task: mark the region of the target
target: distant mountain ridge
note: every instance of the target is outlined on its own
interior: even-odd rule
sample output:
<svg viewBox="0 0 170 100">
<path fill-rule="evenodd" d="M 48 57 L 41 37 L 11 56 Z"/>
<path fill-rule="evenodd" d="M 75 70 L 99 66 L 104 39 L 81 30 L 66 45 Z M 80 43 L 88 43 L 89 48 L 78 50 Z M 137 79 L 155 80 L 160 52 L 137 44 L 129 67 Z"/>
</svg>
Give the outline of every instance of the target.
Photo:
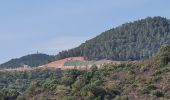
<svg viewBox="0 0 170 100">
<path fill-rule="evenodd" d="M 158 16 L 156 17 L 150 17 L 140 20 L 128 23 L 126 23 L 118 27 L 109 30 L 104 32 L 98 36 L 90 40 L 89 40 L 82 44 L 78 47 L 68 50 L 60 52 L 56 57 L 56 59 L 61 59 L 69 57 L 84 56 L 92 60 L 108 59 L 115 60 L 138 60 L 148 58 L 156 53 L 160 49 L 161 45 L 170 44 L 170 22 L 168 19 Z"/>
<path fill-rule="evenodd" d="M 24 65 L 27 65 L 31 67 L 36 67 L 40 65 L 46 64 L 54 60 L 54 56 L 49 55 L 45 54 L 40 54 L 42 53 L 38 54 L 32 54 L 21 57 L 20 58 L 12 59 L 9 61 L 0 65 L 0 68 L 13 68 L 20 67 Z"/>
</svg>

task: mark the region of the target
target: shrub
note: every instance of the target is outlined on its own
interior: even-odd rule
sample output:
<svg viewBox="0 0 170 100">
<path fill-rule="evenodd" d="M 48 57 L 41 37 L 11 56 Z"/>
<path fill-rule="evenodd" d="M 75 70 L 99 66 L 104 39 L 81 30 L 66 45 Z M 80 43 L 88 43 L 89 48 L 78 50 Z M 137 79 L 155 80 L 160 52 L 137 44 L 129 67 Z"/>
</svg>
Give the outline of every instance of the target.
<svg viewBox="0 0 170 100">
<path fill-rule="evenodd" d="M 126 95 L 125 95 L 121 97 L 121 100 L 128 100 L 128 96 Z"/>
<path fill-rule="evenodd" d="M 92 65 L 90 69 L 93 73 L 94 72 L 98 70 L 98 67 L 96 65 Z"/>
<path fill-rule="evenodd" d="M 22 96 L 18 96 L 16 100 L 27 100 Z"/>
<path fill-rule="evenodd" d="M 163 97 L 164 96 L 164 92 L 160 90 L 156 90 L 152 92 L 152 95 L 155 95 L 157 97 Z"/>
<path fill-rule="evenodd" d="M 69 86 L 74 83 L 74 82 L 73 78 L 66 76 L 64 76 L 63 78 L 62 76 L 61 83 L 67 86 Z"/>
<path fill-rule="evenodd" d="M 145 94 L 151 94 L 149 93 L 153 90 L 156 90 L 158 88 L 152 84 L 148 84 L 144 89 L 142 93 Z"/>
</svg>

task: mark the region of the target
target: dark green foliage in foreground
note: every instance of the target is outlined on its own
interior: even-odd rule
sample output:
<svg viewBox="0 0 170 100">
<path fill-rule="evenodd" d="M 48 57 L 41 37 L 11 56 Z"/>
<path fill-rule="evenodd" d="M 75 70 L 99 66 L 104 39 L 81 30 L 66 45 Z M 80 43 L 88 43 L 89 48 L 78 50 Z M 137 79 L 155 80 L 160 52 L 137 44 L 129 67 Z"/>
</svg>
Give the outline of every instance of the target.
<svg viewBox="0 0 170 100">
<path fill-rule="evenodd" d="M 51 79 L 55 78 L 62 77 L 62 75 L 63 71 L 59 70 L 34 70 L 36 71 L 24 72 L 0 72 L 0 100 L 16 100 L 16 98 L 22 98 L 18 95 L 21 95 L 24 91 L 28 91 L 26 92 L 29 93 L 39 86 L 44 85 L 47 80 L 46 79 L 50 80 Z M 48 86 L 49 87 L 53 86 L 52 85 L 52 84 Z M 58 81 L 60 80 L 55 80 Z"/>
<path fill-rule="evenodd" d="M 60 52 L 56 57 L 56 59 L 60 59 L 68 57 L 79 56 L 83 56 L 87 57 L 92 60 L 101 59 L 124 60 L 137 60 L 147 58 L 151 56 L 157 52 L 160 48 L 161 45 L 166 44 L 170 44 L 170 21 L 165 18 L 159 17 L 148 17 L 148 18 L 136 21 L 131 23 L 127 23 L 115 28 L 111 29 L 92 39 L 87 41 L 78 47 L 67 51 Z"/>
<path fill-rule="evenodd" d="M 26 99 L 33 100 L 169 100 L 170 98 L 170 87 L 169 89 L 170 83 L 170 63 L 169 65 L 170 60 L 161 60 L 170 57 L 170 46 L 166 46 L 161 48 L 160 53 L 154 57 L 150 59 L 134 63 L 126 63 L 119 65 L 114 65 L 110 64 L 104 65 L 99 69 L 95 65 L 91 67 L 88 71 L 72 70 L 67 70 L 63 71 L 59 70 L 37 70 L 29 72 L 0 72 L 0 85 L 1 83 L 0 91 L 0 95 L 1 99 L 9 100 L 28 100 Z"/>
<path fill-rule="evenodd" d="M 45 54 L 32 54 L 30 55 L 24 56 L 20 58 L 14 59 L 11 60 L 5 63 L 0 65 L 1 68 L 4 68 L 2 67 L 6 68 L 10 68 L 21 67 L 23 65 L 27 65 L 32 67 L 36 67 L 40 65 L 42 65 L 54 60 L 54 56 L 50 56 Z"/>
</svg>

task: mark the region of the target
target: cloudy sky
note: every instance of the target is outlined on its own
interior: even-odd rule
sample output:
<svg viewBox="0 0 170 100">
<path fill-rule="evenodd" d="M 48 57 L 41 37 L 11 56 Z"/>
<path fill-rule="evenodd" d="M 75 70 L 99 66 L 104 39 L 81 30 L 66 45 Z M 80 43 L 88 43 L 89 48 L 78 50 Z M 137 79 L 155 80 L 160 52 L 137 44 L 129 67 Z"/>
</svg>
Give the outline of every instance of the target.
<svg viewBox="0 0 170 100">
<path fill-rule="evenodd" d="M 162 16 L 170 19 L 170 1 L 166 0 L 1 0 L 0 3 L 0 63 L 4 62 L 12 58 L 20 57 L 28 54 L 35 53 L 38 51 L 43 53 L 52 54 L 56 54 L 60 51 L 68 49 L 79 45 L 89 39 L 97 35 L 106 30 L 120 25 L 126 22 L 132 21 L 150 16 Z"/>
</svg>

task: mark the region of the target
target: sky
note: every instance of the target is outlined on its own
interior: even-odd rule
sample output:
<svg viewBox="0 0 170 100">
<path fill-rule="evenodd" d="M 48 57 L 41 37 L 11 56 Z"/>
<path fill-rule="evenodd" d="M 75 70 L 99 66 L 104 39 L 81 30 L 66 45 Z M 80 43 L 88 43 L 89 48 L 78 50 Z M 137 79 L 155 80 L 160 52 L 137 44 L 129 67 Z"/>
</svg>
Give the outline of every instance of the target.
<svg viewBox="0 0 170 100">
<path fill-rule="evenodd" d="M 145 18 L 149 16 L 153 17 L 154 16 L 161 16 L 170 19 L 170 0 L 0 0 L 0 64 L 13 58 L 17 58 L 25 55 L 34 53 L 39 52 L 54 55 L 63 50 L 66 50 L 75 47 L 88 40 L 98 35 L 102 32 L 107 30 L 118 26 L 124 23 L 136 20 Z"/>
</svg>

